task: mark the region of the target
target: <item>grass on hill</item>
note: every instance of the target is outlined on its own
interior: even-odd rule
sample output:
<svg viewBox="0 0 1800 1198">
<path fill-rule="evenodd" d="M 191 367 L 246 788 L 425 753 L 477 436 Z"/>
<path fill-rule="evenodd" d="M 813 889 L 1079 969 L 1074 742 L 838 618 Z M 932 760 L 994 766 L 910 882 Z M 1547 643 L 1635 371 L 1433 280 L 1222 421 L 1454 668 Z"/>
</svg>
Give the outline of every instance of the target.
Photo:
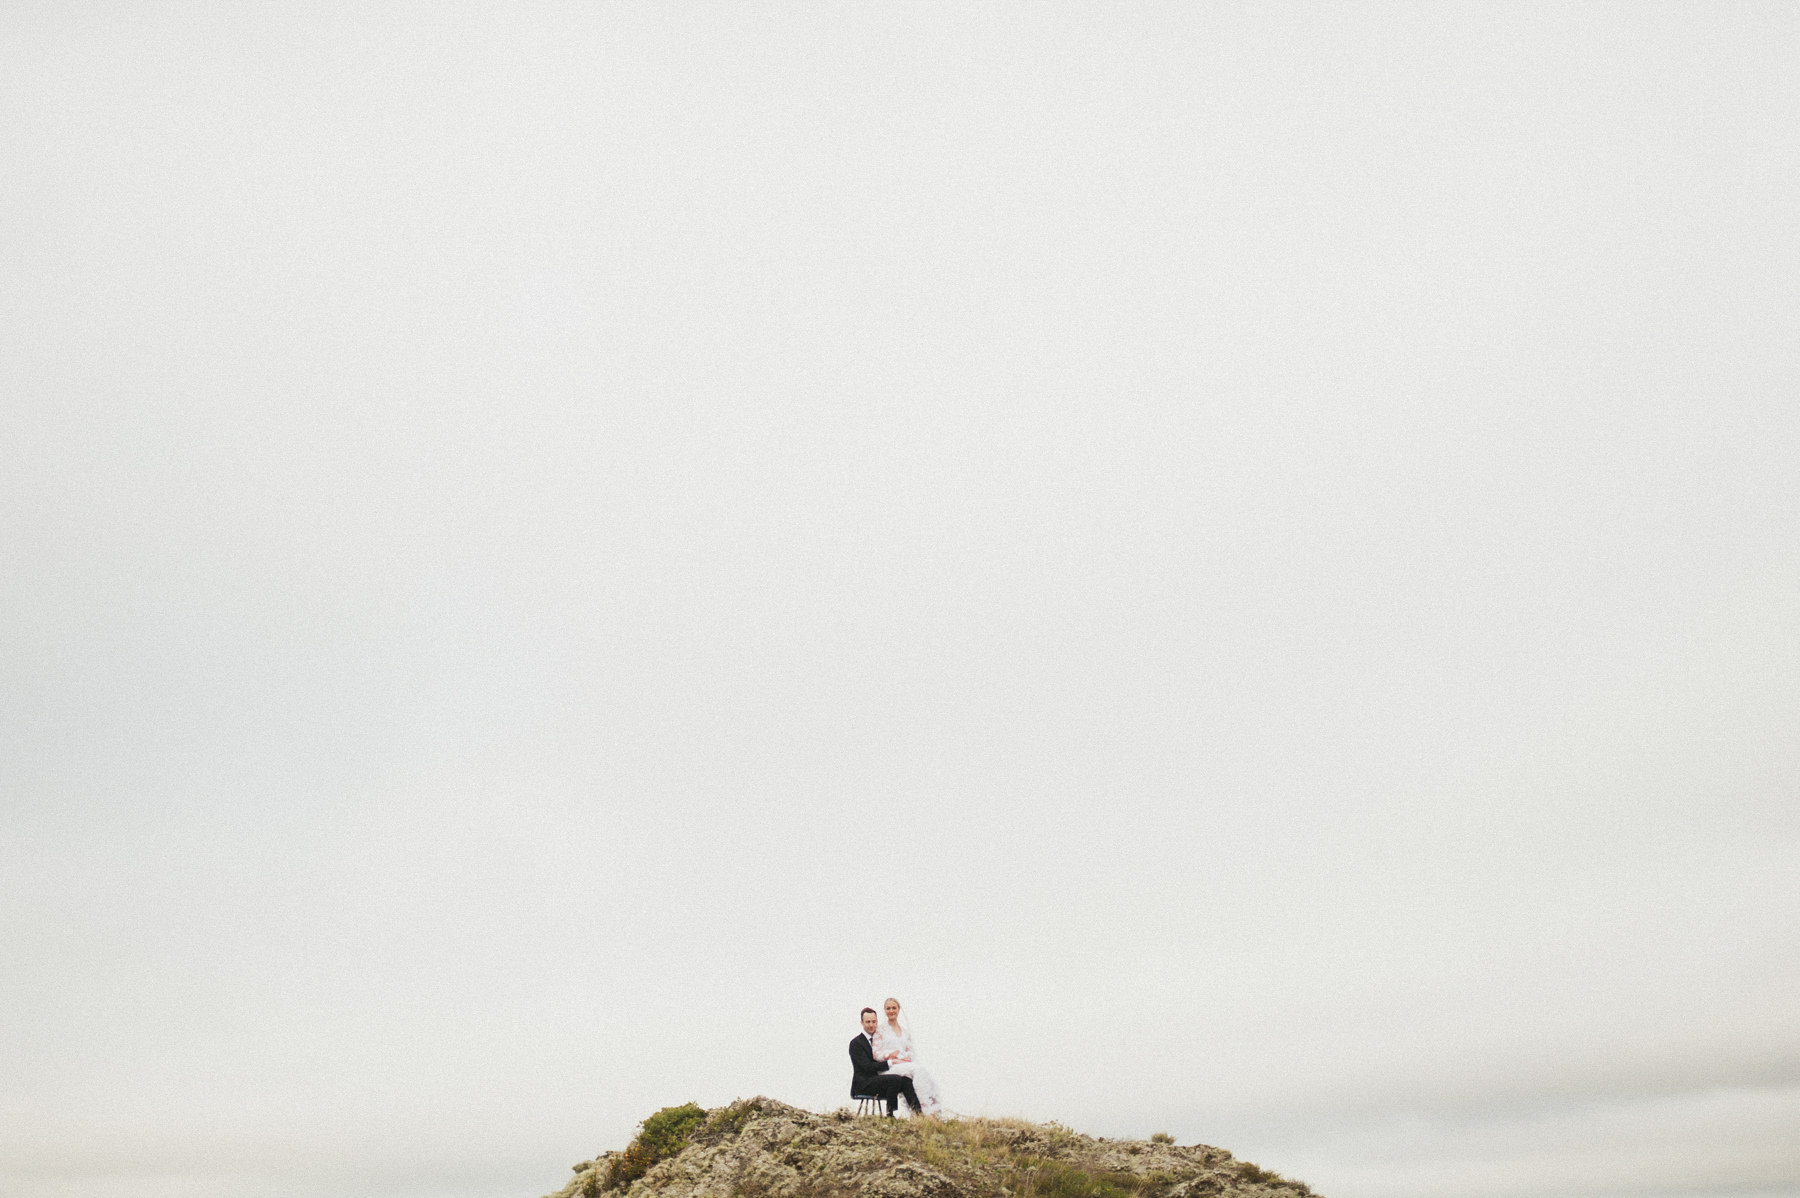
<svg viewBox="0 0 1800 1198">
<path fill-rule="evenodd" d="M 1166 1132 L 1146 1142 L 1095 1141 L 1057 1123 L 1039 1124 L 1008 1118 L 956 1118 L 941 1120 L 858 1118 L 845 1109 L 825 1116 L 804 1116 L 838 1128 L 853 1141 L 881 1149 L 881 1158 L 916 1161 L 969 1193 L 1003 1193 L 1015 1198 L 1160 1198 L 1200 1169 L 1210 1174 L 1209 1188 L 1194 1193 L 1232 1193 L 1241 1184 L 1286 1190 L 1302 1198 L 1311 1194 L 1310 1188 L 1217 1149 L 1176 1149 Z M 709 1112 L 692 1103 L 664 1108 L 647 1118 L 631 1144 L 584 1174 L 568 1192 L 579 1198 L 619 1197 L 655 1166 L 693 1145 L 702 1148 L 735 1139 L 754 1120 L 783 1112 L 804 1114 L 763 1099 L 749 1099 Z M 792 1198 L 848 1198 L 857 1190 L 854 1178 L 822 1175 L 805 1179 Z M 744 1176 L 732 1183 L 733 1198 L 766 1198 L 767 1184 Z"/>
</svg>

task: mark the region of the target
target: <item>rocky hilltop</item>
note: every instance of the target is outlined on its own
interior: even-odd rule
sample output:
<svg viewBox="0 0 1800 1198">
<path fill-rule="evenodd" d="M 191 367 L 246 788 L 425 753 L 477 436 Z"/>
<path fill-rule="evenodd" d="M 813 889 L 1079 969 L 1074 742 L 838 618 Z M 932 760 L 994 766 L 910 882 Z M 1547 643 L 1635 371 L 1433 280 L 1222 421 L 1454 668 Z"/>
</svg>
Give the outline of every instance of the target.
<svg viewBox="0 0 1800 1198">
<path fill-rule="evenodd" d="M 667 1108 L 648 1118 L 631 1146 L 574 1166 L 575 1177 L 551 1198 L 890 1198 L 1307 1198 L 1312 1190 L 1206 1145 L 1180 1147 L 1161 1134 L 1148 1141 L 1095 1139 L 1060 1126 L 1007 1119 L 967 1118 L 942 1121 L 859 1117 L 846 1110 L 819 1115 L 759 1096 L 710 1111 L 694 1105 Z"/>
</svg>

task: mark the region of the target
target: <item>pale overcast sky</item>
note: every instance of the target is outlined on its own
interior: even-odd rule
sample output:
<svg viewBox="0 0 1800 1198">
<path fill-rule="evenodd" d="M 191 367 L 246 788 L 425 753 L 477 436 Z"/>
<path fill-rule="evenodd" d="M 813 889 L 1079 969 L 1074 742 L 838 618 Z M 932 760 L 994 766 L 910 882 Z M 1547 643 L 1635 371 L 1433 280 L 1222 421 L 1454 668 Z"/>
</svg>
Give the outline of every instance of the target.
<svg viewBox="0 0 1800 1198">
<path fill-rule="evenodd" d="M 1339 1198 L 1795 1198 L 1800 1184 L 1800 10 L 1797 4 L 128 4 L 41 1 L 0 13 L 0 1185 L 3 1198 L 536 1198 L 661 1105 L 763 1094 L 820 1110 L 843 1103 L 857 1009 L 897 994 L 952 1108 L 1219 1144 Z"/>
</svg>

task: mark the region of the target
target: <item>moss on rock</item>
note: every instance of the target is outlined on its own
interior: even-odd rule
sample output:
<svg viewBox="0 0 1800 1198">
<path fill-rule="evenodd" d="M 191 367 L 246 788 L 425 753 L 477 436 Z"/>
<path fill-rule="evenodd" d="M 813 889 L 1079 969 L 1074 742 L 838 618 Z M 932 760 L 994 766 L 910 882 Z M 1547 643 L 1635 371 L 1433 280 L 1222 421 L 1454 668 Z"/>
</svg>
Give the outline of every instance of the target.
<svg viewBox="0 0 1800 1198">
<path fill-rule="evenodd" d="M 630 1146 L 576 1166 L 575 1177 L 551 1198 L 876 1198 L 1311 1198 L 1311 1189 L 1206 1145 L 1180 1147 L 1161 1137 L 1140 1141 L 1094 1139 L 1054 1123 L 1045 1125 L 1007 1119 L 906 1120 L 856 1117 L 846 1110 L 817 1115 L 760 1096 L 706 1112 L 694 1104 L 665 1108 L 649 1118 Z"/>
</svg>

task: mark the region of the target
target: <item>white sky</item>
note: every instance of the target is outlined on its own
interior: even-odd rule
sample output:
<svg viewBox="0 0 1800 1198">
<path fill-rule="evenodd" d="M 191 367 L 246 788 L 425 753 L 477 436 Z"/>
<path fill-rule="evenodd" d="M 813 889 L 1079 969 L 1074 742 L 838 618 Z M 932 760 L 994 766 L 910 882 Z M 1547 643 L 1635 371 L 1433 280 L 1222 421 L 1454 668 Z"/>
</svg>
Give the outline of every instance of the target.
<svg viewBox="0 0 1800 1198">
<path fill-rule="evenodd" d="M 898 994 L 953 1108 L 1220 1144 L 1340 1198 L 1791 1198 L 1800 1192 L 1800 16 L 1797 5 L 330 5 L 255 5 L 8 4 L 0 28 L 0 1196 L 20 1198 L 531 1198 L 664 1104 L 762 1093 L 823 1110 L 843 1101 L 857 1008 Z"/>
</svg>

